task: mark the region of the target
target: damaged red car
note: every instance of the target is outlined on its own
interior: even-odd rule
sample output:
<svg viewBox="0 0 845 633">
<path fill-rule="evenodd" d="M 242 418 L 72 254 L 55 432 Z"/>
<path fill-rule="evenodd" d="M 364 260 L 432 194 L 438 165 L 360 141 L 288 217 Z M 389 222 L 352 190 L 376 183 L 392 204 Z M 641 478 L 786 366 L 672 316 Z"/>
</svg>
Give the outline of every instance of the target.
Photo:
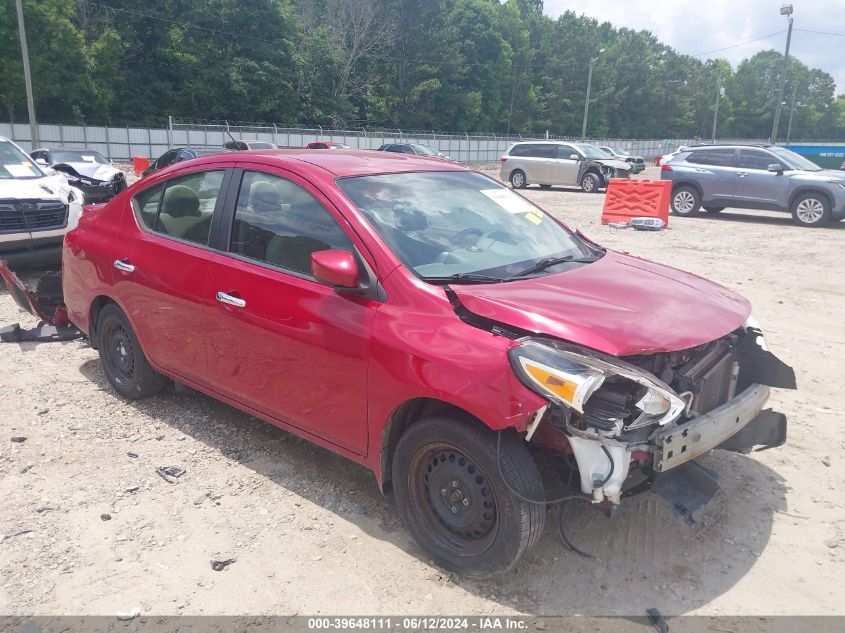
<svg viewBox="0 0 845 633">
<path fill-rule="evenodd" d="M 782 445 L 786 434 L 786 416 L 765 408 L 771 387 L 795 388 L 793 371 L 771 354 L 744 298 L 697 276 L 604 249 L 496 181 L 458 165 L 422 157 L 389 153 L 285 151 L 210 156 L 177 164 L 131 186 L 102 207 L 87 211 L 65 241 L 63 259 L 64 312 L 98 350 L 107 379 L 123 398 L 154 397 L 172 378 L 371 468 L 382 490 L 390 488 L 408 530 L 439 565 L 463 574 L 482 575 L 509 569 L 537 542 L 545 527 L 547 490 L 556 487 L 541 476 L 536 457 L 541 454 L 574 467 L 582 499 L 617 506 L 633 488 L 646 489 L 674 477 L 673 491 L 688 486 L 693 493 L 688 512 L 711 496 L 693 460 L 714 448 L 745 451 Z"/>
</svg>

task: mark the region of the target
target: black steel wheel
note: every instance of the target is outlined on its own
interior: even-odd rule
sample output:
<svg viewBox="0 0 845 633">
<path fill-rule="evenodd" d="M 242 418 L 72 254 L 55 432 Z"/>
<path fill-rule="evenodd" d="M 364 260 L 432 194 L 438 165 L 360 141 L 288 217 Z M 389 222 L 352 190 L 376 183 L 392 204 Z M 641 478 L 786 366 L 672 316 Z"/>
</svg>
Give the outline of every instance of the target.
<svg viewBox="0 0 845 633">
<path fill-rule="evenodd" d="M 140 399 L 155 395 L 163 389 L 167 379 L 153 370 L 146 358 L 138 340 L 127 318 L 116 304 L 108 304 L 101 310 L 97 322 L 98 350 L 105 375 L 117 393 L 127 399 Z"/>
<path fill-rule="evenodd" d="M 418 542 L 442 567 L 469 576 L 487 575 L 510 569 L 539 538 L 544 525 L 545 509 L 542 505 L 529 503 L 519 497 L 537 500 L 544 499 L 542 482 L 535 463 L 517 434 L 509 430 L 503 435 L 500 459 L 505 480 L 500 476 L 496 458 L 496 435 L 475 421 L 432 417 L 413 424 L 400 439 L 393 460 L 393 487 L 398 509 L 409 530 Z"/>
</svg>

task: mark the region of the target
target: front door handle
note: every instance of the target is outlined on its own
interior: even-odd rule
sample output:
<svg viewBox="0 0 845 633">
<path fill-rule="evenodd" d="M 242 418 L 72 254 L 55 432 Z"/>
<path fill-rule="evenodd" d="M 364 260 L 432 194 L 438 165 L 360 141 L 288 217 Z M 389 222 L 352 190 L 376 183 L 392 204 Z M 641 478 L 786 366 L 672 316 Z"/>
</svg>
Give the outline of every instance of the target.
<svg viewBox="0 0 845 633">
<path fill-rule="evenodd" d="M 239 308 L 246 308 L 246 301 L 242 299 L 228 294 L 221 291 L 216 292 L 216 300 L 224 304 Z"/>
<path fill-rule="evenodd" d="M 132 272 L 135 270 L 135 266 L 131 264 L 126 260 L 116 260 L 112 263 L 115 268 L 124 272 Z"/>
<path fill-rule="evenodd" d="M 743 178 L 747 176 L 748 175 L 747 172 L 745 172 L 739 171 L 741 172 L 737 172 L 737 176 L 741 178 Z"/>
</svg>

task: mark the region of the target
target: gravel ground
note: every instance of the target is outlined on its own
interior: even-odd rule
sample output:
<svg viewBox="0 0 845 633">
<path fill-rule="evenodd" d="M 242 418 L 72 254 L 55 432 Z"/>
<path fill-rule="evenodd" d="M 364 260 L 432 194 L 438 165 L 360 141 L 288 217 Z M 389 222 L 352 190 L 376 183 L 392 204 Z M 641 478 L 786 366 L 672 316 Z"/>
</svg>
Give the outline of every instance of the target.
<svg viewBox="0 0 845 633">
<path fill-rule="evenodd" d="M 372 475 L 363 468 L 202 395 L 174 388 L 157 398 L 137 403 L 122 402 L 108 387 L 95 352 L 83 343 L 0 345 L 0 500 L 0 614 L 113 614 L 138 608 L 143 614 L 509 614 L 641 614 L 650 606 L 669 614 L 844 614 L 845 504 L 841 493 L 845 468 L 844 393 L 835 377 L 843 373 L 845 285 L 838 276 L 845 265 L 845 224 L 814 231 L 793 226 L 786 215 L 725 211 L 720 217 L 672 218 L 670 230 L 654 233 L 606 228 L 598 223 L 604 195 L 530 188 L 525 195 L 603 245 L 707 276 L 751 298 L 772 350 L 796 369 L 800 390 L 775 392 L 772 404 L 790 417 L 789 439 L 785 447 L 748 456 L 715 451 L 701 461 L 719 474 L 721 489 L 691 528 L 684 525 L 651 494 L 632 500 L 612 521 L 593 509 L 572 510 L 567 521 L 570 539 L 597 558 L 583 559 L 561 548 L 552 514 L 540 544 L 513 573 L 482 582 L 451 576 L 431 564 L 401 525 L 391 499 L 380 496 Z M 0 292 L 0 324 L 35 324 Z M 172 484 L 156 474 L 156 467 L 174 465 L 187 471 Z M 235 560 L 221 571 L 212 570 L 211 560 Z"/>
</svg>

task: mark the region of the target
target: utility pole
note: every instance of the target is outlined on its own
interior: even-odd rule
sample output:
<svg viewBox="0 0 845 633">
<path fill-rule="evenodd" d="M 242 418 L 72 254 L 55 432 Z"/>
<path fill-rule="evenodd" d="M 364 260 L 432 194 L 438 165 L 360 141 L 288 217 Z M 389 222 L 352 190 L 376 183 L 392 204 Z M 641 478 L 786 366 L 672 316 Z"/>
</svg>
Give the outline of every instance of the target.
<svg viewBox="0 0 845 633">
<path fill-rule="evenodd" d="M 16 6 L 24 73 L 25 85 L 27 96 L 28 115 L 29 119 L 31 143 L 31 151 L 36 149 L 38 144 L 37 133 L 37 128 L 30 70 L 23 11 L 22 0 L 16 0 Z"/>
<path fill-rule="evenodd" d="M 718 114 L 721 97 L 722 97 L 721 74 L 717 77 L 716 92 L 716 98 L 714 110 L 714 115 L 712 131 L 712 143 L 715 144 L 716 140 L 717 128 Z"/>
<path fill-rule="evenodd" d="M 598 61 L 598 56 L 606 50 L 602 48 L 597 51 L 597 53 L 590 60 L 589 65 L 587 89 L 585 103 L 581 139 L 582 141 L 586 139 L 586 135 L 588 118 L 592 76 L 594 64 Z"/>
<path fill-rule="evenodd" d="M 788 127 L 786 137 L 786 141 L 788 145 L 790 140 L 793 117 L 796 105 L 797 87 L 797 82 L 793 87 L 793 92 L 791 101 L 790 114 L 788 122 Z"/>
<path fill-rule="evenodd" d="M 772 134 L 770 141 L 772 144 L 776 144 L 784 90 L 786 75 L 788 71 L 788 64 L 792 30 L 793 28 L 793 6 L 791 4 L 781 6 L 780 11 L 781 15 L 788 15 L 788 29 L 782 74 L 781 73 L 780 83 L 773 124 Z"/>
</svg>

